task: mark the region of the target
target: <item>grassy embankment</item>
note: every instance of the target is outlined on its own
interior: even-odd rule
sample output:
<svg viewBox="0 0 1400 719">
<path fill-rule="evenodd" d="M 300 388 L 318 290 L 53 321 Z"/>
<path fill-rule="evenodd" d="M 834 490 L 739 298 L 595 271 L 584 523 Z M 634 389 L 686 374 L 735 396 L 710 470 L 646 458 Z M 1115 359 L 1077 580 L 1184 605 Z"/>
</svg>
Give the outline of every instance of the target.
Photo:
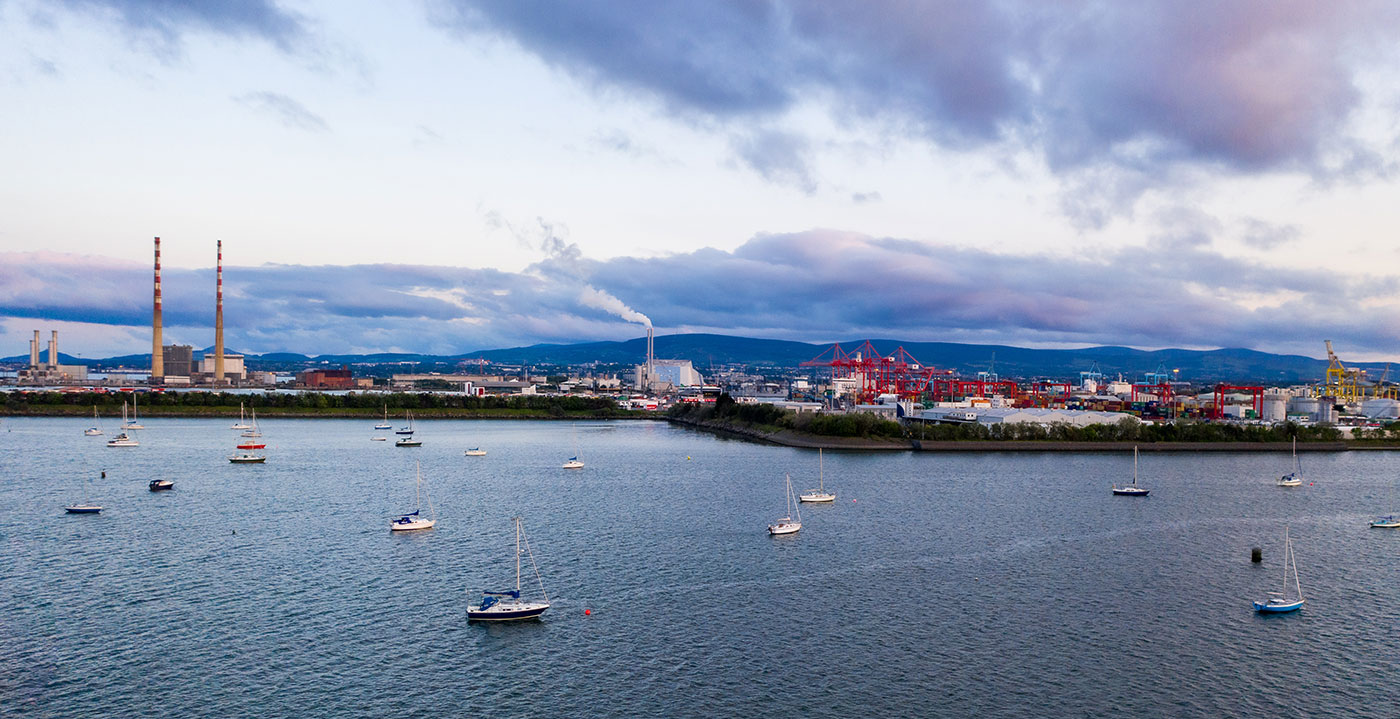
<svg viewBox="0 0 1400 719">
<path fill-rule="evenodd" d="M 386 404 L 390 415 L 400 417 L 410 409 L 417 419 L 452 418 L 551 419 L 620 419 L 655 418 L 655 413 L 619 409 L 613 400 L 605 398 L 531 396 L 473 397 L 427 393 L 354 393 L 339 395 L 311 392 L 292 394 L 243 394 L 192 392 L 141 393 L 138 400 L 142 417 L 238 417 L 240 402 L 263 418 L 381 418 Z M 8 416 L 90 416 L 94 405 L 102 416 L 111 417 L 120 415 L 123 400 L 131 400 L 127 393 L 80 393 L 33 392 L 6 394 L 2 414 Z"/>
</svg>

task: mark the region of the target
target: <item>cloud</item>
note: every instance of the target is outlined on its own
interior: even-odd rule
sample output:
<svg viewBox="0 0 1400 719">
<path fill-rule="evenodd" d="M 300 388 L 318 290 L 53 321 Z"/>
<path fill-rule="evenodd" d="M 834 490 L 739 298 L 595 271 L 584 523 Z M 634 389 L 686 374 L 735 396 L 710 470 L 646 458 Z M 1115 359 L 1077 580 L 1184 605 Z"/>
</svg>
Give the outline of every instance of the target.
<svg viewBox="0 0 1400 719">
<path fill-rule="evenodd" d="M 579 259 L 568 272 L 554 269 L 552 257 L 522 272 L 405 265 L 307 266 L 279 265 L 225 268 L 227 343 L 245 351 L 349 352 L 406 351 L 452 354 L 522 344 L 632 338 L 640 332 L 630 308 L 643 308 L 663 331 L 704 331 L 820 342 L 872 336 L 919 341 L 987 342 L 1037 346 L 1237 347 L 1316 354 L 1321 339 L 1333 339 L 1355 353 L 1385 354 L 1400 342 L 1400 276 L 1340 277 L 1328 271 L 1296 271 L 1223 255 L 1204 242 L 1183 242 L 1171 227 L 1151 246 L 1121 249 L 1098 257 L 1020 256 L 830 230 L 756 236 L 731 252 L 711 249 L 652 258 Z M 150 322 L 150 268 L 101 258 L 37 253 L 0 253 L 0 318 L 65 321 L 137 329 Z M 212 338 L 213 270 L 165 269 L 166 340 L 204 346 Z M 73 353 L 102 353 L 68 344 Z M 67 291 L 82 282 L 84 293 Z"/>
<path fill-rule="evenodd" d="M 247 93 L 233 98 L 237 102 L 252 109 L 271 115 L 285 126 L 310 132 L 328 132 L 330 128 L 324 119 L 309 110 L 299 102 L 288 96 L 278 93 L 264 91 Z"/>
<path fill-rule="evenodd" d="M 810 196 L 817 190 L 817 183 L 809 166 L 810 147 L 808 141 L 800 135 L 772 130 L 757 130 L 734 135 L 730 140 L 731 148 L 739 160 L 770 182 L 793 187 Z"/>
<path fill-rule="evenodd" d="M 270 43 L 285 52 L 294 52 L 310 38 L 306 19 L 298 13 L 286 10 L 271 0 L 238 0 L 233 2 L 165 0 L 61 0 L 68 8 L 113 19 L 134 35 L 159 41 L 162 51 L 171 54 L 177 52 L 184 35 L 191 32 L 207 32 L 238 38 L 256 38 Z"/>
<path fill-rule="evenodd" d="M 807 190 L 812 186 L 797 130 L 776 125 L 813 102 L 846 128 L 863 119 L 948 148 L 971 149 L 999 146 L 1032 151 L 1070 185 L 1066 210 L 1086 225 L 1102 225 L 1103 215 L 1119 213 L 1166 170 L 1178 165 L 1241 173 L 1301 170 L 1315 175 L 1375 172 L 1390 166 L 1377 149 L 1347 135 L 1347 122 L 1364 102 L 1355 76 L 1394 42 L 1400 6 L 1376 0 L 1318 4 L 1309 0 L 1270 0 L 1104 3 L 1095 0 L 978 2 L 877 0 L 855 3 L 645 0 L 557 4 L 526 0 L 442 0 L 437 20 L 453 33 L 502 35 L 579 80 L 647 97 L 687 123 L 698 117 L 729 136 L 738 157 L 767 179 Z M 750 127 L 790 133 L 776 148 Z"/>
</svg>

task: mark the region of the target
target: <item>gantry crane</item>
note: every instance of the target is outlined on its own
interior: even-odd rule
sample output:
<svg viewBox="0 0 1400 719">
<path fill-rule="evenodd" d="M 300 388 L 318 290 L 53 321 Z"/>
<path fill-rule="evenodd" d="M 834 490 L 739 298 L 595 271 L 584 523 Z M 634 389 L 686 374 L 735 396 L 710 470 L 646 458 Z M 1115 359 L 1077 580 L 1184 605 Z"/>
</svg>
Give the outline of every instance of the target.
<svg viewBox="0 0 1400 719">
<path fill-rule="evenodd" d="M 1340 403 L 1352 403 L 1361 400 L 1360 384 L 1365 378 L 1365 370 L 1347 368 L 1341 361 L 1335 353 L 1330 340 L 1325 340 L 1325 344 L 1330 365 L 1326 371 L 1324 384 L 1318 391 L 1318 395 L 1335 397 Z"/>
</svg>

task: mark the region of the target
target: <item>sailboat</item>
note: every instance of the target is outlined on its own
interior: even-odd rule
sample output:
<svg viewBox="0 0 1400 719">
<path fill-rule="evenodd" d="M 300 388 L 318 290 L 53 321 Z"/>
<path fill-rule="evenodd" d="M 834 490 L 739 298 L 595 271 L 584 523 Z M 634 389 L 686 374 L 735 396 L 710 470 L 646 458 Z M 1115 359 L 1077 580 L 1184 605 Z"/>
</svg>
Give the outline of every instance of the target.
<svg viewBox="0 0 1400 719">
<path fill-rule="evenodd" d="M 794 495 L 790 475 L 786 476 L 786 506 L 788 514 L 766 528 L 771 536 L 797 533 L 802 527 L 800 513 L 800 503 L 794 501 Z M 796 508 L 796 522 L 791 518 Z"/>
<path fill-rule="evenodd" d="M 104 508 L 100 505 L 94 504 L 90 502 L 76 502 L 64 507 L 65 512 L 72 514 L 97 514 Z M 90 477 L 85 483 L 90 492 Z"/>
<path fill-rule="evenodd" d="M 262 437 L 256 417 L 256 410 L 254 407 L 251 411 L 251 426 L 247 429 L 240 433 L 240 437 L 247 438 L 258 438 Z"/>
<path fill-rule="evenodd" d="M 421 517 L 421 501 L 420 494 L 428 494 L 422 490 L 421 464 L 416 462 L 415 511 L 411 513 L 405 513 L 391 523 L 391 531 L 410 531 L 434 528 L 436 521 L 430 495 L 427 495 L 430 514 L 430 518 L 425 519 Z"/>
<path fill-rule="evenodd" d="M 137 395 L 132 393 L 131 419 L 127 420 L 124 414 L 124 423 L 123 430 L 144 430 L 144 426 L 139 423 L 139 419 L 137 407 Z"/>
<path fill-rule="evenodd" d="M 1134 456 L 1133 479 L 1131 484 L 1122 486 L 1112 485 L 1112 492 L 1114 495 L 1127 496 L 1147 496 L 1151 490 L 1137 486 L 1138 447 L 1134 446 Z"/>
<path fill-rule="evenodd" d="M 1255 611 L 1263 613 L 1280 613 L 1294 611 L 1301 608 L 1305 601 L 1302 594 L 1296 566 L 1296 556 L 1293 551 L 1286 526 L 1285 531 L 1285 550 L 1282 593 L 1270 593 L 1270 598 L 1264 602 L 1254 601 L 1253 606 Z M 1289 599 L 1287 591 L 1288 585 L 1287 580 L 1290 567 L 1293 573 L 1296 598 Z"/>
<path fill-rule="evenodd" d="M 241 439 L 236 446 L 236 452 L 228 458 L 231 463 L 241 464 L 264 463 L 267 458 L 265 454 L 258 454 L 257 451 L 266 449 L 266 444 L 256 440 L 262 436 L 258 429 L 255 408 L 252 412 L 252 428 L 240 434 Z"/>
<path fill-rule="evenodd" d="M 1287 487 L 1300 486 L 1303 481 L 1301 470 L 1301 466 L 1296 453 L 1296 435 L 1293 439 L 1293 449 L 1294 471 L 1279 478 L 1276 483 L 1277 486 Z"/>
<path fill-rule="evenodd" d="M 827 493 L 824 489 L 824 465 L 822 453 L 822 449 L 819 447 L 819 488 L 799 495 L 799 502 L 814 503 L 829 503 L 834 502 L 836 495 L 833 493 Z"/>
<path fill-rule="evenodd" d="M 240 420 L 229 428 L 239 430 L 249 430 L 253 427 L 245 422 L 245 404 L 240 402 Z"/>
<path fill-rule="evenodd" d="M 464 451 L 464 456 L 484 456 L 487 454 L 486 450 L 482 449 L 478 447 L 474 447 L 468 449 Z"/>
<path fill-rule="evenodd" d="M 1368 523 L 1370 528 L 1400 528 L 1400 516 L 1392 514 L 1390 515 L 1382 516 Z M 1391 502 L 1393 508 L 1395 505 L 1395 486 L 1393 483 L 1391 493 Z"/>
<path fill-rule="evenodd" d="M 573 429 L 573 434 L 574 456 L 572 456 L 562 464 L 562 468 L 567 469 L 582 469 L 586 465 L 578 457 L 578 453 L 577 430 L 575 425 Z"/>
<path fill-rule="evenodd" d="M 531 550 L 519 517 L 514 517 L 513 521 L 515 526 L 516 542 L 515 552 L 516 574 L 515 590 L 483 591 L 483 595 L 478 605 L 467 607 L 468 621 L 507 621 L 537 619 L 551 606 L 544 588 Z M 521 599 L 521 552 L 522 540 L 538 582 L 543 601 L 533 601 Z"/>
<path fill-rule="evenodd" d="M 412 436 L 414 432 L 412 416 L 411 411 L 406 411 L 408 426 L 396 431 L 396 434 L 404 436 L 395 442 L 395 446 L 400 447 L 418 447 L 422 445 L 422 440 L 416 439 Z"/>
<path fill-rule="evenodd" d="M 94 405 L 94 419 L 93 426 L 85 430 L 84 434 L 87 436 L 99 436 L 103 435 L 103 432 L 98 425 L 98 414 L 96 405 Z"/>
<path fill-rule="evenodd" d="M 121 431 L 118 435 L 107 441 L 106 445 L 109 447 L 134 447 L 139 446 L 139 442 L 125 431 Z M 125 402 L 123 402 L 123 428 L 127 423 L 127 407 Z"/>
<path fill-rule="evenodd" d="M 384 417 L 381 423 L 376 424 L 374 427 L 375 430 L 385 430 L 392 429 L 392 425 L 387 421 L 387 403 L 384 403 Z"/>
</svg>

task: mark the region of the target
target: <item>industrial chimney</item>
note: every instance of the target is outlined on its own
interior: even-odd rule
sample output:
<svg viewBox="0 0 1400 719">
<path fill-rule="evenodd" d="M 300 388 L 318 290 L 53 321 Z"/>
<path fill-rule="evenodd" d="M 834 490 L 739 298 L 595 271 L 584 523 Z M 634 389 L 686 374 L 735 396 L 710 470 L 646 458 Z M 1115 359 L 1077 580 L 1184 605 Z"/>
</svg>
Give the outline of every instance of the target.
<svg viewBox="0 0 1400 719">
<path fill-rule="evenodd" d="M 646 371 L 647 375 L 646 390 L 650 391 L 654 378 L 654 359 L 653 340 L 654 331 L 652 326 L 648 323 L 647 330 L 646 355 Z"/>
<path fill-rule="evenodd" d="M 155 383 L 163 378 L 162 296 L 161 281 L 161 261 L 160 238 L 154 237 L 154 274 L 153 307 L 153 338 L 150 380 Z"/>
<path fill-rule="evenodd" d="M 222 259 L 222 241 L 218 239 L 217 244 L 216 307 L 215 328 L 215 342 L 214 384 L 222 384 L 225 376 L 224 357 L 223 322 Z"/>
<path fill-rule="evenodd" d="M 29 369 L 36 370 L 40 368 L 39 364 L 40 358 L 40 331 L 35 329 L 33 335 L 30 345 L 30 365 Z"/>
<path fill-rule="evenodd" d="M 56 371 L 58 367 L 57 330 L 52 330 L 51 339 L 49 345 L 49 351 L 47 369 Z"/>
</svg>

